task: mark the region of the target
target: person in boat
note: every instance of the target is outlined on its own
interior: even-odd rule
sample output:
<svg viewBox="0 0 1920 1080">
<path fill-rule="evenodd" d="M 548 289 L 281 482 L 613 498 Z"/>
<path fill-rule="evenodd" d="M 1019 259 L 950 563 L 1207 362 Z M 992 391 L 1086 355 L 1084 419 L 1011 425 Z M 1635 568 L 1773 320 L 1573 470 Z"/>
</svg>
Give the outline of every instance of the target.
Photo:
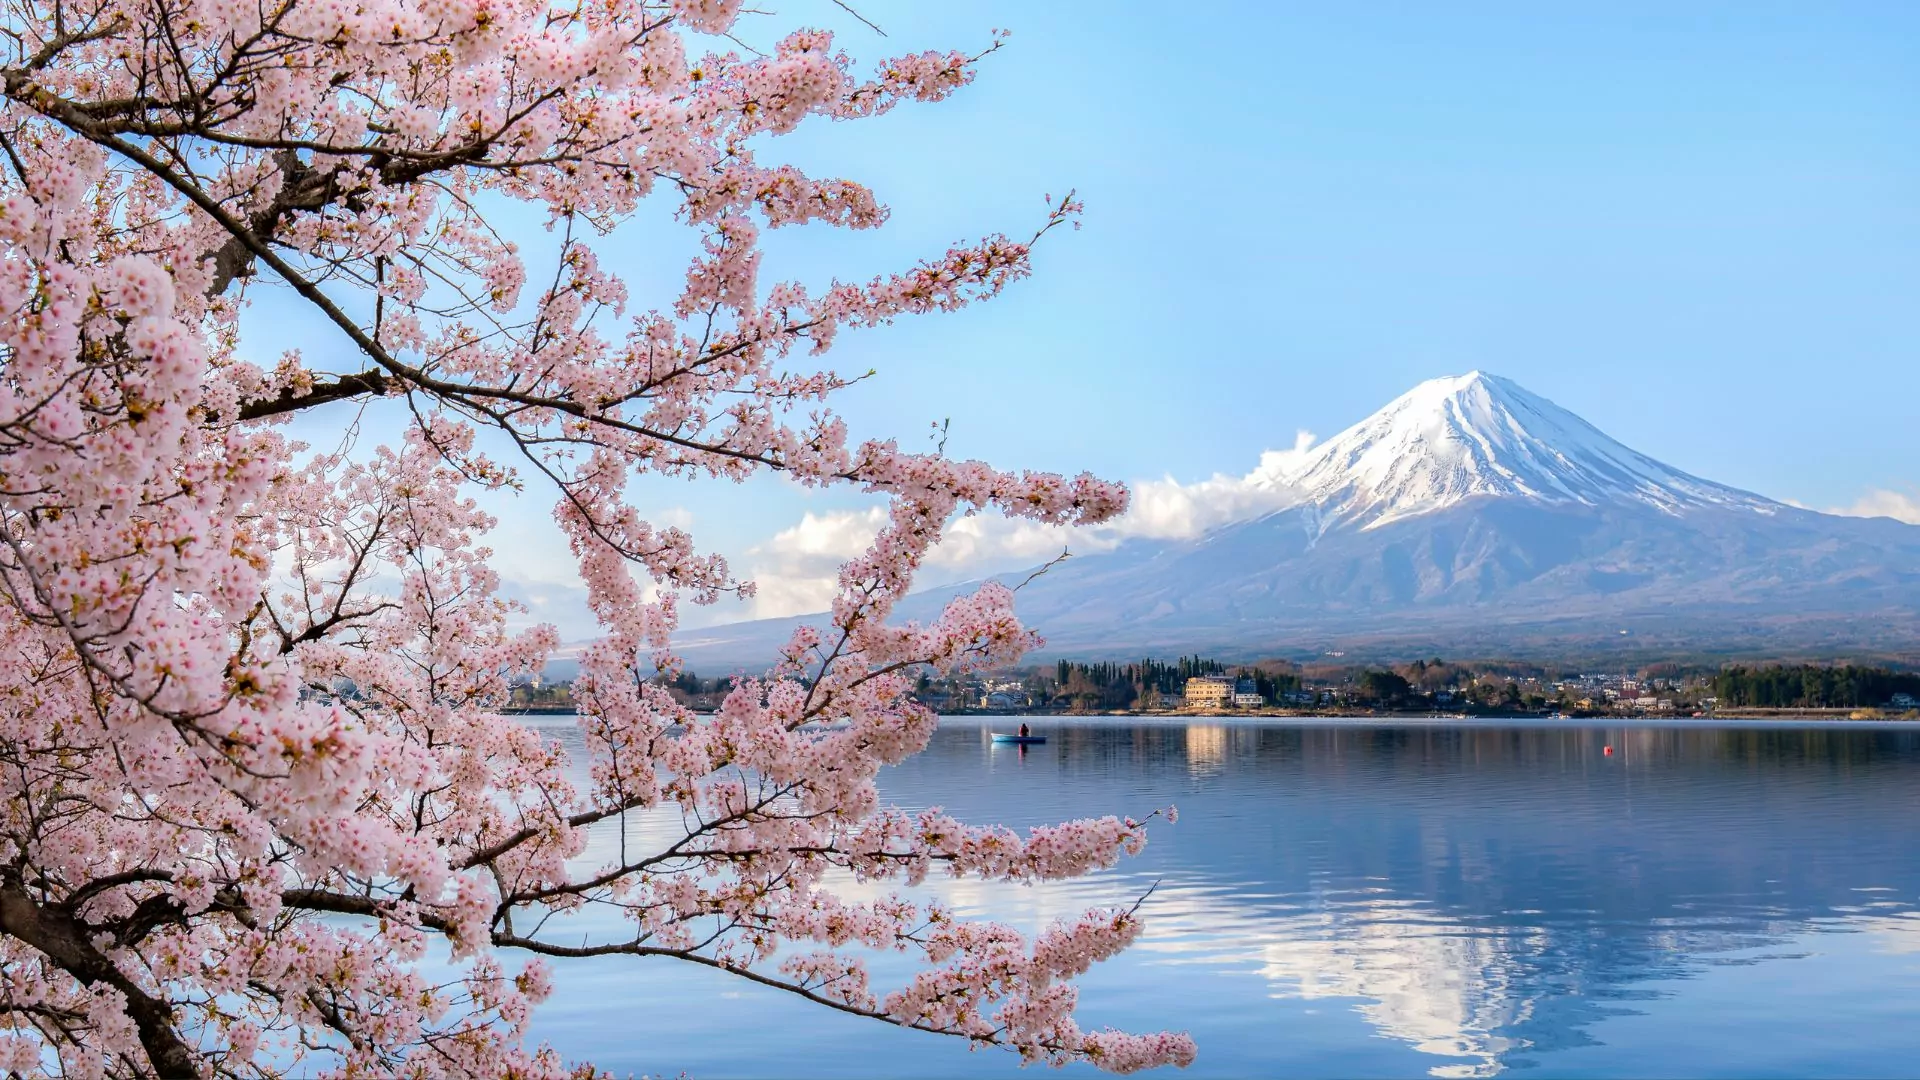
<svg viewBox="0 0 1920 1080">
<path fill-rule="evenodd" d="M 1029 737 L 1030 733 L 1029 727 L 1026 723 L 1022 723 L 1019 728 L 1018 734 L 1020 738 L 1025 738 Z"/>
</svg>

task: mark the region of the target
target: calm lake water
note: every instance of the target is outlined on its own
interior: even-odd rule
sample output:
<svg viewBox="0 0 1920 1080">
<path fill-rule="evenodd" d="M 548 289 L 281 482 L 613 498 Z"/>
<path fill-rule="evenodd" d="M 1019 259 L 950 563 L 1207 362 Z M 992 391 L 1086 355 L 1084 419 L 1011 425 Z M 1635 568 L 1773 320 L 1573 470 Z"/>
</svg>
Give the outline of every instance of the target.
<svg viewBox="0 0 1920 1080">
<path fill-rule="evenodd" d="M 1030 720 L 1049 743 L 1025 750 L 990 745 L 988 729 L 1010 730 L 1019 720 L 948 720 L 927 752 L 885 775 L 887 794 L 903 806 L 940 805 L 964 819 L 1021 825 L 1179 804 L 1179 823 L 1157 826 L 1144 855 L 1086 880 L 1030 888 L 938 880 L 932 885 L 965 915 L 992 914 L 1033 930 L 1087 906 L 1129 902 L 1154 883 L 1143 941 L 1082 979 L 1082 1026 L 1190 1030 L 1201 1048 L 1191 1076 L 1402 1077 L 1915 1076 L 1920 1057 L 1920 727 L 1539 726 L 1068 719 Z M 1020 1072 L 1013 1057 L 833 1013 L 686 964 L 557 964 L 559 991 L 538 1016 L 535 1036 L 620 1073 L 688 1073 L 694 1077 L 1005 1076 Z"/>
</svg>

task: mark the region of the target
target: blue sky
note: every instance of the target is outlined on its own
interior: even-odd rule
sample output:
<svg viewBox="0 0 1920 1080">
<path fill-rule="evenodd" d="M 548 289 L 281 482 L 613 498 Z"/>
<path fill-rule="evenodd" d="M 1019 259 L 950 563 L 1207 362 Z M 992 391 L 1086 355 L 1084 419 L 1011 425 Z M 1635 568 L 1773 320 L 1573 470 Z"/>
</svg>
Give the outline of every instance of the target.
<svg viewBox="0 0 1920 1080">
<path fill-rule="evenodd" d="M 774 235 L 766 278 L 865 277 L 997 228 L 1019 236 L 1040 219 L 1043 195 L 1077 187 L 1088 207 L 1083 231 L 1048 237 L 1034 278 L 987 306 L 841 339 L 832 366 L 879 373 L 840 402 L 856 432 L 919 439 L 933 420 L 951 418 L 950 452 L 995 462 L 1182 483 L 1244 473 L 1303 429 L 1328 437 L 1423 379 L 1477 368 L 1503 374 L 1569 407 L 1627 444 L 1695 474 L 1814 507 L 1892 506 L 1920 484 L 1920 4 L 1610 3 L 1606 5 L 1189 3 L 1174 7 L 1084 2 L 859 2 L 884 40 L 823 1 L 767 5 L 842 31 L 842 43 L 864 58 L 931 47 L 981 47 L 996 26 L 1014 35 L 957 99 L 855 123 L 809 125 L 767 154 L 870 183 L 895 212 L 888 228 L 860 235 L 813 227 Z M 785 547 L 830 546 L 868 505 L 852 495 L 807 496 L 773 479 L 746 488 L 648 484 L 641 489 L 709 544 L 778 576 Z M 643 222 L 597 245 L 650 306 L 685 268 L 689 238 L 670 225 Z M 543 551 L 544 505 L 501 508 L 527 549 Z M 988 543 L 948 567 L 951 574 L 992 561 Z M 529 575 L 558 587 L 562 570 Z"/>
</svg>

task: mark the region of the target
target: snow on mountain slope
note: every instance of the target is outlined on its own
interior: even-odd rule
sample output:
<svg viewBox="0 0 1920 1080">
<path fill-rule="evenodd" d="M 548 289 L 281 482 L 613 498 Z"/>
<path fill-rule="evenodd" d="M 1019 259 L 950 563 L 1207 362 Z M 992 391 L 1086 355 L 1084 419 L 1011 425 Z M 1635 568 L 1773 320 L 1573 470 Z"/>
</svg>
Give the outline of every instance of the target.
<svg viewBox="0 0 1920 1080">
<path fill-rule="evenodd" d="M 1301 503 L 1317 511 L 1320 532 L 1336 526 L 1374 528 L 1483 496 L 1517 497 L 1541 503 L 1603 505 L 1635 502 L 1672 514 L 1703 505 L 1772 514 L 1782 504 L 1683 473 L 1620 444 L 1574 414 L 1504 378 L 1477 372 L 1426 381 L 1309 453 L 1303 464 L 1270 482 L 1296 490 Z"/>
</svg>

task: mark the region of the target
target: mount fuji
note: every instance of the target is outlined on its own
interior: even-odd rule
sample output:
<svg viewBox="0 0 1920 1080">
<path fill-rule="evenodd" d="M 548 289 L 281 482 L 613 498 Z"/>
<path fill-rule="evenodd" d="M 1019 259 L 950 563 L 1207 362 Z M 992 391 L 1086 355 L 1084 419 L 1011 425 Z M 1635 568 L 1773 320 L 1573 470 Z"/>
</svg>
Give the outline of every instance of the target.
<svg viewBox="0 0 1920 1080">
<path fill-rule="evenodd" d="M 1308 454 L 1303 466 L 1265 479 L 1270 485 L 1294 489 L 1323 528 L 1342 526 L 1370 529 L 1444 510 L 1482 498 L 1547 505 L 1638 506 L 1676 515 L 1711 507 L 1773 513 L 1783 505 L 1741 491 L 1692 477 L 1621 445 L 1574 414 L 1504 378 L 1478 372 L 1427 381 Z"/>
<path fill-rule="evenodd" d="M 1021 617 L 1047 637 L 1050 655 L 1211 650 L 1220 655 L 1312 654 L 1328 650 L 1534 652 L 1869 649 L 1895 652 L 1920 646 L 1920 526 L 1811 512 L 1688 474 L 1624 446 L 1567 410 L 1505 378 L 1477 372 L 1424 382 L 1332 439 L 1258 476 L 1267 511 L 1181 541 L 1132 539 L 1107 552 L 1076 557 L 1028 583 L 1019 594 Z M 739 646 L 765 647 L 794 619 L 710 628 L 689 654 L 748 658 Z M 902 616 L 928 617 L 963 585 L 910 597 Z"/>
</svg>

